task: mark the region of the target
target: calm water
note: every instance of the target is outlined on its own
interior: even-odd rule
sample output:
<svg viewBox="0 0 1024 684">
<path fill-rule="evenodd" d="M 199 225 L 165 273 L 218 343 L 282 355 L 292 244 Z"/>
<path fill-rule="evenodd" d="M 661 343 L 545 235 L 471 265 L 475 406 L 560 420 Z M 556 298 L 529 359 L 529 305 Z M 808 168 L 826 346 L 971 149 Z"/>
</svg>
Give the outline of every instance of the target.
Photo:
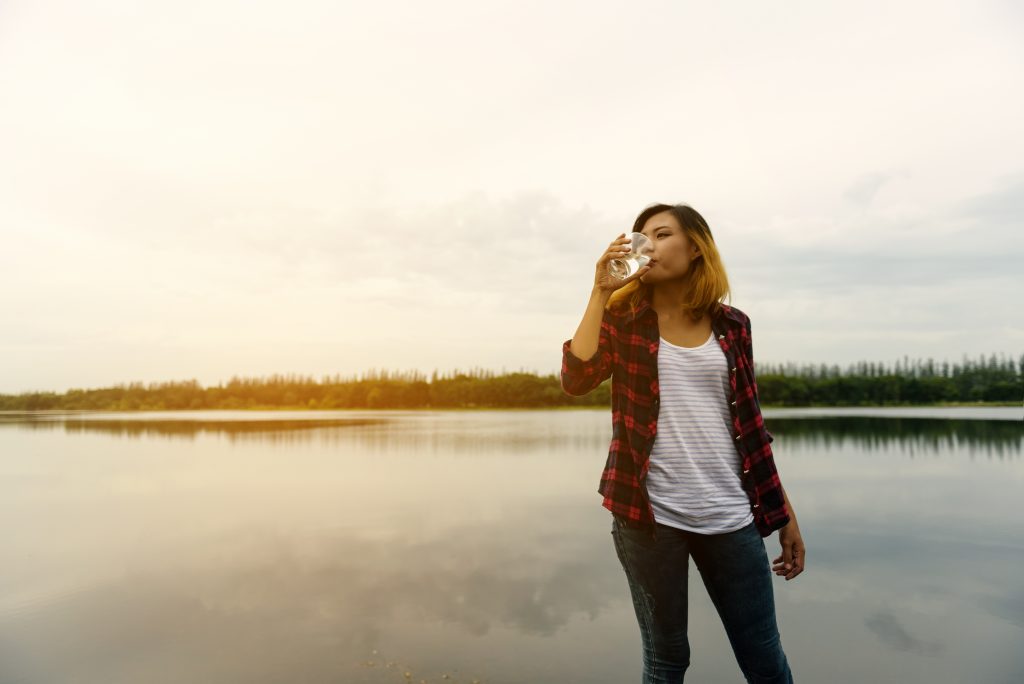
<svg viewBox="0 0 1024 684">
<path fill-rule="evenodd" d="M 611 519 L 596 490 L 610 439 L 610 411 L 219 413 L 0 415 L 0 683 L 354 682 L 627 683 L 639 681 L 641 645 L 629 594 L 610 536 Z M 808 547 L 808 569 L 790 583 L 773 575 L 782 641 L 797 682 L 1024 682 L 1024 525 L 1021 517 L 1024 476 L 1022 408 L 977 410 L 765 411 L 776 459 Z M 689 636 L 693 655 L 687 681 L 731 684 L 742 680 L 720 621 L 691 563 Z M 778 554 L 778 534 L 765 539 L 770 558 Z"/>
</svg>

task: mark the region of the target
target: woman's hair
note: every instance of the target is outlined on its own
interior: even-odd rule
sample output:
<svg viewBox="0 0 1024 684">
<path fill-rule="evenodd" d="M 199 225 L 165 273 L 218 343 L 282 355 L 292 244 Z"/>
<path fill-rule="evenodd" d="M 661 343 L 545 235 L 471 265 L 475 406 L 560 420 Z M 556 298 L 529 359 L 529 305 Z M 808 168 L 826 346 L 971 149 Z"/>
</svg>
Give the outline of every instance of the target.
<svg viewBox="0 0 1024 684">
<path fill-rule="evenodd" d="M 728 296 L 731 302 L 731 295 L 727 275 L 708 224 L 696 210 L 685 204 L 652 204 L 643 210 L 636 218 L 632 232 L 640 232 L 650 217 L 665 211 L 673 215 L 689 238 L 699 249 L 699 254 L 690 264 L 685 280 L 688 284 L 682 308 L 696 320 L 706 313 L 712 315 L 716 312 L 722 299 Z M 650 295 L 654 285 L 644 283 L 638 278 L 613 292 L 605 307 L 617 313 L 623 313 L 627 310 L 634 312 L 642 299 Z"/>
</svg>

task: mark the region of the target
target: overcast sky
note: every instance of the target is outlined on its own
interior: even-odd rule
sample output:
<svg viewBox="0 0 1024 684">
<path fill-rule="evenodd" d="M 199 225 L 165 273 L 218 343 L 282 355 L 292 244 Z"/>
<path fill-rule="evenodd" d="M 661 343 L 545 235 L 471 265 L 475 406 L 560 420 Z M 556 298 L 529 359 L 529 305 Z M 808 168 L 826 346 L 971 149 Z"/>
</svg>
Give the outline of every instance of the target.
<svg viewBox="0 0 1024 684">
<path fill-rule="evenodd" d="M 1024 40 L 1024 11 L 1016 1 L 910 2 L 339 2 L 3 0 L 0 17 L 0 393 L 197 378 L 204 386 L 240 376 L 356 374 L 372 368 L 558 372 L 562 342 L 572 336 L 584 311 L 598 255 L 650 202 L 688 203 L 707 217 L 729 273 L 733 304 L 751 315 L 758 363 L 940 360 L 1024 352 Z"/>
</svg>

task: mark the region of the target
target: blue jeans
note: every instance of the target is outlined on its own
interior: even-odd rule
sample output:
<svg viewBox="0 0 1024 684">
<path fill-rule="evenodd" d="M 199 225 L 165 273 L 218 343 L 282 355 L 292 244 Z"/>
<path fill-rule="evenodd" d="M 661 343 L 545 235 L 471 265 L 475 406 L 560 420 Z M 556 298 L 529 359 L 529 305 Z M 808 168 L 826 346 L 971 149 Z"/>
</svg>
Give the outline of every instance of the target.
<svg viewBox="0 0 1024 684">
<path fill-rule="evenodd" d="M 704 535 L 656 523 L 656 539 L 646 531 L 629 525 L 613 514 L 612 533 L 617 554 L 626 576 L 641 633 L 643 649 L 643 684 L 683 682 L 685 672 L 690 663 L 690 651 L 687 633 L 689 555 L 693 557 L 709 595 L 721 619 L 739 666 L 747 682 L 761 684 L 792 684 L 793 678 L 781 642 L 776 620 L 771 569 L 763 540 L 753 522 L 734 532 Z"/>
</svg>

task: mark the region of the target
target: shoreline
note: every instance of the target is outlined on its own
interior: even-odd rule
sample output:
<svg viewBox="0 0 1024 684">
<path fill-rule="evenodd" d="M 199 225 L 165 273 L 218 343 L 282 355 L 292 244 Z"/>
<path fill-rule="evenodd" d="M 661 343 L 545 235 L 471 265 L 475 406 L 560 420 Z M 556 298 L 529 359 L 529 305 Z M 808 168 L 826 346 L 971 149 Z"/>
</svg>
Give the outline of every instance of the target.
<svg viewBox="0 0 1024 684">
<path fill-rule="evenodd" d="M 611 406 L 589 405 L 568 405 L 547 407 L 439 407 L 369 408 L 320 408 L 271 406 L 261 407 L 177 409 L 159 409 L 155 408 L 135 409 L 48 409 L 0 410 L 0 415 L 82 413 L 123 413 L 172 412 L 259 411 L 304 412 L 356 412 L 379 411 L 448 411 L 452 412 L 487 411 L 545 411 L 610 410 Z M 779 405 L 761 404 L 762 410 L 771 409 L 894 409 L 917 408 L 1024 408 L 1024 402 L 944 402 L 929 404 L 813 405 Z"/>
</svg>

